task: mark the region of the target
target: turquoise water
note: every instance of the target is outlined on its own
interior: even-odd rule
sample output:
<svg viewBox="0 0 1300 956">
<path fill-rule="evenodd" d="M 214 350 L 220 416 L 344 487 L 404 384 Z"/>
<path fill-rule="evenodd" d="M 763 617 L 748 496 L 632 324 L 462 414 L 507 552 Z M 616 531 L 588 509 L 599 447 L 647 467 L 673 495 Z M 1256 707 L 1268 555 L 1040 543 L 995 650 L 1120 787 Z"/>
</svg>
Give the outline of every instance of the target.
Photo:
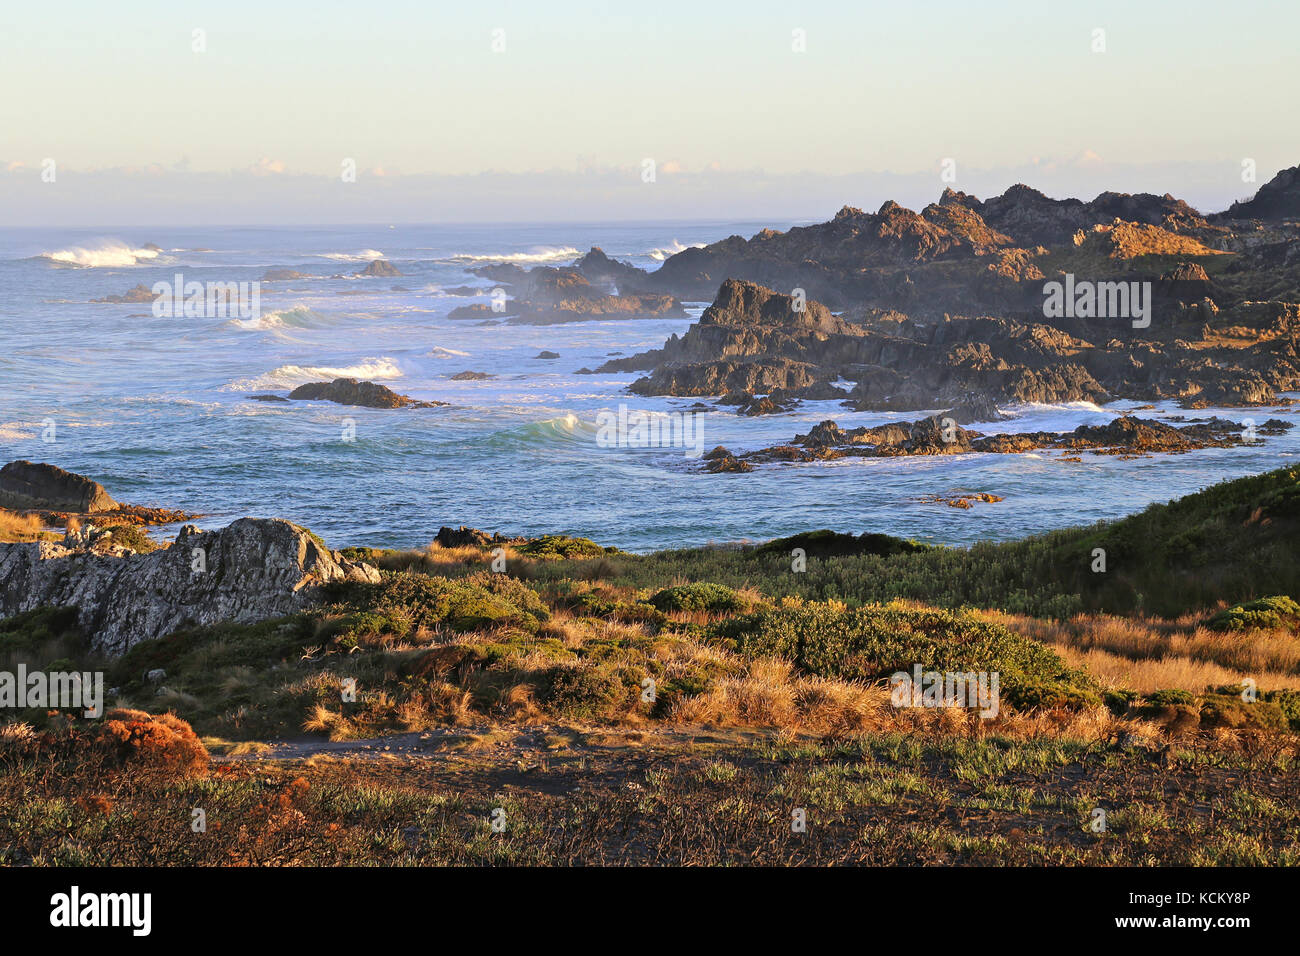
<svg viewBox="0 0 1300 956">
<path fill-rule="evenodd" d="M 494 286 L 465 270 L 488 260 L 565 265 L 592 246 L 651 269 L 673 250 L 778 223 L 681 223 L 302 228 L 156 227 L 116 231 L 0 229 L 0 458 L 46 461 L 92 476 L 121 500 L 202 512 L 201 526 L 219 526 L 244 515 L 288 518 L 311 527 L 334 545 L 421 546 L 445 523 L 523 534 L 564 531 L 636 551 L 769 537 L 817 527 L 878 531 L 946 543 L 1001 539 L 1123 515 L 1228 478 L 1269 470 L 1297 459 L 1300 435 L 1268 439 L 1262 446 L 1129 461 L 1087 455 L 1079 465 L 1036 454 L 875 460 L 768 466 L 744 475 L 702 475 L 680 449 L 637 450 L 599 447 L 596 420 L 602 410 L 674 411 L 696 399 L 642 399 L 625 392 L 637 375 L 577 375 L 611 357 L 657 347 L 693 319 L 596 321 L 539 327 L 448 320 L 452 307 L 489 299 L 456 297 L 442 291 L 459 285 Z M 89 301 L 162 280 L 255 281 L 269 268 L 298 269 L 312 279 L 262 284 L 260 317 L 248 318 L 155 318 L 150 306 Z M 783 442 L 828 417 L 846 426 L 895 420 L 897 415 L 847 412 L 835 402 L 818 402 L 784 415 L 747 419 L 726 408 L 703 417 L 704 445 L 746 450 Z M 321 403 L 269 404 L 248 396 L 342 375 L 369 378 L 416 398 L 449 402 L 442 408 L 377 410 Z M 979 430 L 1063 429 L 1108 420 L 1130 402 L 1104 409 L 1088 405 L 1018 407 L 1018 420 Z M 993 492 L 1006 500 L 964 511 L 914 500 L 931 493 Z M 1185 412 L 1166 405 L 1153 414 L 1295 419 L 1287 408 Z M 405 274 L 399 278 L 356 278 L 350 274 L 381 253 Z M 465 369 L 493 374 L 487 381 L 451 381 Z M 541 349 L 560 353 L 557 360 L 536 359 Z M 342 439 L 350 419 L 356 441 Z"/>
</svg>

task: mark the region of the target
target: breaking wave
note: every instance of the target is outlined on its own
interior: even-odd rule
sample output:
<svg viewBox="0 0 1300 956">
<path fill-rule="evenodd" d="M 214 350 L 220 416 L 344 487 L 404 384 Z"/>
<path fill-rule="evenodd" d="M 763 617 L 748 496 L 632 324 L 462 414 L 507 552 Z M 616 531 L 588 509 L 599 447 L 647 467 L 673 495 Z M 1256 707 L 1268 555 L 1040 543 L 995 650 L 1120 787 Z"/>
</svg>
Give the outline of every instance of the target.
<svg viewBox="0 0 1300 956">
<path fill-rule="evenodd" d="M 524 263 L 541 263 L 567 260 L 580 258 L 582 254 L 578 249 L 571 247 L 534 247 L 533 251 L 527 252 L 487 255 L 457 254 L 440 261 L 455 263 L 478 262 Z"/>
<path fill-rule="evenodd" d="M 247 319 L 234 319 L 227 323 L 228 326 L 255 331 L 270 331 L 282 329 L 311 328 L 319 328 L 336 324 L 336 320 L 303 306 L 295 306 L 289 309 L 267 312 L 259 316 Z"/>
<path fill-rule="evenodd" d="M 221 388 L 226 391 L 246 391 L 289 388 L 315 381 L 328 381 L 338 378 L 355 378 L 363 380 L 394 379 L 402 377 L 403 373 L 394 360 L 386 357 L 366 358 L 356 365 L 338 367 L 328 366 L 314 366 L 284 365 L 260 376 L 239 380 Z"/>
<path fill-rule="evenodd" d="M 706 243 L 694 243 L 686 246 L 674 238 L 670 246 L 650 250 L 646 255 L 651 259 L 658 261 L 663 261 L 672 256 L 689 248 L 703 248 Z"/>
<path fill-rule="evenodd" d="M 50 252 L 44 252 L 34 258 L 43 259 L 56 264 L 85 268 L 128 267 L 159 260 L 160 250 L 133 247 L 119 240 L 104 240 L 92 246 L 74 246 Z"/>
<path fill-rule="evenodd" d="M 366 249 L 355 253 L 330 253 L 318 254 L 318 257 L 339 261 L 369 261 L 385 258 L 383 252 L 372 249 Z"/>
</svg>

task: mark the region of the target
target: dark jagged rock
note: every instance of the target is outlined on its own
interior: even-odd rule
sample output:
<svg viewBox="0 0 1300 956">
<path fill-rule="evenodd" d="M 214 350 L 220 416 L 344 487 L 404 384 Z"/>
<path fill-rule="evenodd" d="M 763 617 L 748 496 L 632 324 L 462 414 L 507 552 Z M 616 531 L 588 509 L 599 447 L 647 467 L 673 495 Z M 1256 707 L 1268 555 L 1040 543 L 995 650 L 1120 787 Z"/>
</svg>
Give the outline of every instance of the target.
<svg viewBox="0 0 1300 956">
<path fill-rule="evenodd" d="M 285 397 L 273 394 L 259 394 L 250 396 L 250 400 L 278 403 L 286 403 L 290 400 Z"/>
<path fill-rule="evenodd" d="M 741 473 L 753 471 L 753 466 L 747 462 L 738 459 L 734 456 L 723 446 L 718 446 L 701 457 L 705 464 L 705 470 L 712 473 Z"/>
<path fill-rule="evenodd" d="M 325 400 L 345 405 L 379 408 L 397 408 L 401 407 L 422 408 L 443 406 L 448 403 L 435 401 L 430 402 L 418 401 L 397 393 L 386 387 L 377 383 L 350 378 L 341 378 L 328 382 L 308 383 L 295 388 L 288 397 L 295 400 Z"/>
<path fill-rule="evenodd" d="M 92 299 L 92 303 L 131 304 L 149 303 L 154 301 L 157 297 L 151 289 L 142 284 L 138 284 L 123 295 L 111 294 L 101 299 Z"/>
<path fill-rule="evenodd" d="M 1003 420 L 1011 416 L 1004 415 L 987 396 L 977 395 L 971 395 L 961 402 L 940 414 L 940 418 L 951 418 L 959 424 L 967 424 L 975 422 L 994 422 Z"/>
<path fill-rule="evenodd" d="M 21 460 L 7 463 L 0 471 L 0 506 L 16 510 L 47 510 L 59 512 L 82 513 L 108 512 L 117 509 L 119 505 L 98 482 L 50 464 Z"/>
<path fill-rule="evenodd" d="M 386 260 L 380 259 L 376 259 L 371 262 L 365 267 L 353 273 L 358 276 L 375 277 L 395 277 L 402 276 L 403 273 Z"/>
<path fill-rule="evenodd" d="M 560 358 L 559 353 L 547 350 L 542 350 L 534 359 L 551 360 Z"/>
<path fill-rule="evenodd" d="M 645 272 L 631 265 L 609 257 L 600 247 L 592 247 L 590 251 L 579 260 L 575 268 L 592 283 L 607 285 L 625 293 L 630 293 L 644 287 Z"/>
<path fill-rule="evenodd" d="M 541 266 L 525 271 L 514 265 L 479 267 L 471 271 L 488 278 L 493 278 L 511 288 L 512 296 L 506 303 L 498 303 L 496 308 L 482 304 L 460 307 L 451 311 L 449 318 L 470 318 L 494 314 L 508 319 L 511 324 L 544 325 L 604 318 L 679 317 L 686 315 L 682 302 L 675 296 L 656 291 L 634 291 L 619 284 L 616 277 L 640 270 L 610 259 L 595 248 L 583 261 L 588 269 Z"/>
<path fill-rule="evenodd" d="M 763 397 L 752 397 L 737 408 L 738 414 L 748 416 L 755 416 L 787 412 L 792 410 L 795 402 L 775 400 L 771 395 Z"/>
<path fill-rule="evenodd" d="M 494 318 L 503 320 L 520 313 L 520 306 L 518 302 L 507 300 L 496 304 L 482 303 L 475 303 L 451 309 L 448 314 L 449 319 L 457 320 L 478 319 L 489 319 Z"/>
<path fill-rule="evenodd" d="M 1223 214 L 1225 218 L 1271 220 L 1300 219 L 1300 164 L 1280 171 L 1274 178 L 1260 188 L 1252 199 L 1242 202 L 1234 203 L 1227 212 Z"/>
<path fill-rule="evenodd" d="M 944 316 L 942 320 L 917 321 L 897 312 L 865 311 L 852 323 L 813 300 L 801 300 L 745 281 L 727 280 L 714 303 L 682 336 L 672 335 L 660 349 L 605 362 L 597 372 L 648 371 L 629 388 L 641 395 L 715 396 L 736 393 L 764 395 L 781 388 L 797 398 L 834 390 L 838 378 L 857 382 L 848 399 L 856 410 L 915 410 L 951 407 L 977 400 L 983 404 L 1105 402 L 1120 398 L 1149 401 L 1174 399 L 1192 407 L 1208 404 L 1264 404 L 1276 401 L 1278 392 L 1300 389 L 1300 360 L 1296 339 L 1300 331 L 1300 306 L 1283 302 L 1246 302 L 1224 309 L 1208 299 L 1176 303 L 1174 310 L 1161 313 L 1164 329 L 1148 338 L 1127 320 L 1095 319 L 1049 320 L 1040 313 L 1021 318 Z M 1202 288 L 1195 262 L 1176 267 L 1165 285 Z"/>
<path fill-rule="evenodd" d="M 487 547 L 507 540 L 498 533 L 490 534 L 477 529 L 462 525 L 457 528 L 442 526 L 435 537 L 435 543 L 444 548 L 477 547 Z"/>
<path fill-rule="evenodd" d="M 450 378 L 454 381 L 473 381 L 486 380 L 495 377 L 488 373 L 477 371 L 466 370 L 452 375 Z"/>
<path fill-rule="evenodd" d="M 1081 426 L 1068 433 L 1036 432 L 987 435 L 962 428 L 950 417 L 934 416 L 914 422 L 902 422 L 845 430 L 832 420 L 822 421 L 807 434 L 796 436 L 792 442 L 734 457 L 738 463 L 807 462 L 853 457 L 894 457 L 981 453 L 1010 454 L 1048 449 L 1069 452 L 1089 450 L 1097 454 L 1137 457 L 1156 453 L 1180 453 L 1210 447 L 1233 447 L 1251 439 L 1243 424 L 1217 418 L 1179 428 L 1162 422 L 1124 416 L 1102 426 Z"/>
</svg>

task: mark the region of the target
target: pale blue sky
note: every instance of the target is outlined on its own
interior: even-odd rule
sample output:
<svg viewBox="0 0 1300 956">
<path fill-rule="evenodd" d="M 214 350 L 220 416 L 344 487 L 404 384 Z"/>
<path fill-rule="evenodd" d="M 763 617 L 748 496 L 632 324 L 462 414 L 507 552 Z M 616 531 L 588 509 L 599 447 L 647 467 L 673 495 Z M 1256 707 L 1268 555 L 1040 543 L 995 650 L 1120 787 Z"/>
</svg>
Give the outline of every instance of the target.
<svg viewBox="0 0 1300 956">
<path fill-rule="evenodd" d="M 646 156 L 695 176 L 711 166 L 727 174 L 708 190 L 712 199 L 735 198 L 734 215 L 763 214 L 753 175 L 827 177 L 883 172 L 929 179 L 945 156 L 990 178 L 1045 164 L 1113 169 L 1114 187 L 1214 191 L 1219 175 L 1225 200 L 1253 191 L 1233 180 L 1242 157 L 1256 159 L 1263 179 L 1300 160 L 1300 4 L 1284 2 L 907 2 L 465 2 L 95 2 L 6 4 L 0 13 L 0 169 L 31 178 L 44 158 L 56 158 L 65 181 L 93 170 L 160 168 L 263 178 L 304 174 L 338 179 L 341 160 L 354 157 L 363 175 L 520 173 L 636 170 Z M 529 201 L 554 199 L 555 182 L 541 177 Z M 807 53 L 791 52 L 791 30 L 806 30 Z M 1106 53 L 1091 52 L 1093 28 L 1106 30 Z M 192 52 L 193 29 L 206 29 L 207 52 Z M 492 53 L 492 30 L 505 30 L 505 53 Z M 125 175 L 125 199 L 149 189 Z M 1085 174 L 1059 188 L 1092 188 Z"/>
</svg>

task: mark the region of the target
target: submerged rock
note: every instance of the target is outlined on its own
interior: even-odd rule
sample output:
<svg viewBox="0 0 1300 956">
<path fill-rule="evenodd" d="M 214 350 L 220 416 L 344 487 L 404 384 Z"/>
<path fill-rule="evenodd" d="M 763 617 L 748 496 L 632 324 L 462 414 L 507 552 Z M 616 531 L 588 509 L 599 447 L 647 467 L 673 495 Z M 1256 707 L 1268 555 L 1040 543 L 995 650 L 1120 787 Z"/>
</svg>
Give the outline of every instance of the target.
<svg viewBox="0 0 1300 956">
<path fill-rule="evenodd" d="M 118 656 L 140 641 L 164 636 L 179 629 L 228 621 L 250 623 L 292 613 L 318 599 L 320 586 L 335 581 L 380 582 L 379 572 L 369 565 L 351 561 L 328 549 L 308 530 L 282 520 L 244 518 L 218 531 L 202 532 L 192 525 L 184 525 L 172 546 L 152 553 L 112 557 L 56 543 L 0 544 L 0 616 L 9 616 L 43 606 L 74 607 L 95 651 Z"/>
</svg>

